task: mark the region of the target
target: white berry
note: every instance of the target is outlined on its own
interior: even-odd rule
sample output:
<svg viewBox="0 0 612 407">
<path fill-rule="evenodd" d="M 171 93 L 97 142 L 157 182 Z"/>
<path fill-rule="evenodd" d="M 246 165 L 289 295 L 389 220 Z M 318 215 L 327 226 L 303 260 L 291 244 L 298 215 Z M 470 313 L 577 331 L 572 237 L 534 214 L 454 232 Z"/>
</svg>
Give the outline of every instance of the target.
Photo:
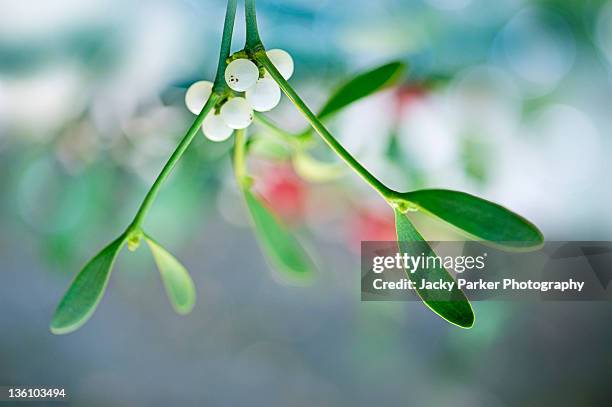
<svg viewBox="0 0 612 407">
<path fill-rule="evenodd" d="M 264 112 L 271 110 L 279 104 L 281 97 L 281 92 L 279 87 L 273 79 L 266 77 L 258 80 L 256 84 L 248 90 L 246 92 L 246 99 L 255 111 Z"/>
<path fill-rule="evenodd" d="M 205 119 L 202 126 L 202 130 L 205 136 L 212 141 L 219 142 L 223 141 L 227 139 L 232 135 L 233 129 L 228 126 L 219 114 L 210 113 Z"/>
<path fill-rule="evenodd" d="M 221 117 L 228 126 L 234 129 L 243 129 L 249 126 L 253 120 L 253 110 L 245 98 L 241 97 L 235 97 L 226 102 L 221 109 Z"/>
<path fill-rule="evenodd" d="M 294 63 L 292 58 L 289 53 L 281 49 L 273 49 L 266 52 L 268 57 L 276 68 L 280 72 L 284 79 L 288 80 L 293 74 L 294 70 Z"/>
<path fill-rule="evenodd" d="M 194 114 L 198 115 L 201 111 L 208 99 L 212 93 L 213 83 L 208 81 L 198 81 L 191 85 L 188 89 L 185 95 L 185 102 L 188 110 Z"/>
<path fill-rule="evenodd" d="M 259 71 L 256 65 L 251 61 L 247 59 L 237 59 L 228 64 L 225 71 L 225 78 L 226 82 L 231 89 L 242 93 L 254 85 L 259 77 Z"/>
</svg>

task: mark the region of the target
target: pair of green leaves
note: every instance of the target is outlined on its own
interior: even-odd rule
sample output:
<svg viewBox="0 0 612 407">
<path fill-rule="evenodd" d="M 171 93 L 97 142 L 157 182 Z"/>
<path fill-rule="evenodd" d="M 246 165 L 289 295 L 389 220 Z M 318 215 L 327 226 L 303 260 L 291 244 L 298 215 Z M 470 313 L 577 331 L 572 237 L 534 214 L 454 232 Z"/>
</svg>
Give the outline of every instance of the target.
<svg viewBox="0 0 612 407">
<path fill-rule="evenodd" d="M 454 226 L 472 239 L 487 241 L 507 249 L 518 250 L 525 250 L 537 248 L 542 244 L 543 237 L 537 228 L 527 220 L 499 205 L 463 192 L 444 190 L 421 190 L 397 195 L 393 201 L 395 207 L 396 226 L 399 248 L 402 253 L 435 253 L 405 215 L 404 212 L 410 208 L 421 210 Z M 330 98 L 317 115 L 318 120 L 326 119 L 354 102 L 396 82 L 405 68 L 403 64 L 395 62 L 358 75 L 341 86 Z M 447 298 L 437 298 L 436 293 L 425 290 L 416 290 L 426 305 L 447 321 L 465 328 L 471 327 L 474 322 L 474 314 L 471 306 L 463 292 L 455 288 Z M 407 274 L 418 283 L 423 280 L 453 282 L 453 278 L 444 267 L 432 270 L 418 270 L 414 273 Z M 319 177 L 321 168 L 310 164 L 304 167 Z M 302 133 L 302 137 L 310 137 L 310 130 Z"/>
<path fill-rule="evenodd" d="M 543 237 L 537 228 L 524 218 L 499 205 L 463 192 L 439 190 L 423 190 L 400 194 L 401 201 L 426 213 L 442 220 L 460 230 L 472 239 L 487 241 L 508 249 L 531 249 L 539 247 L 542 243 Z M 321 120 L 328 118 L 360 99 L 371 95 L 386 87 L 396 84 L 407 67 L 399 62 L 393 62 L 356 76 L 338 88 L 324 105 L 317 116 Z M 451 301 L 442 301 L 434 299 L 431 292 L 416 290 L 426 305 L 447 321 L 465 328 L 472 327 L 474 320 L 474 314 L 471 306 L 464 294 L 456 286 L 450 294 Z M 419 253 L 425 251 L 433 255 L 433 251 L 403 212 L 395 208 L 396 228 L 400 253 Z M 422 279 L 429 281 L 452 281 L 453 277 L 443 268 L 431 270 L 418 270 L 414 273 L 407 273 L 409 277 L 418 282 Z"/>
<path fill-rule="evenodd" d="M 514 250 L 534 250 L 543 244 L 543 237 L 540 231 L 529 221 L 517 214 L 499 205 L 463 192 L 439 189 L 422 190 L 401 194 L 402 201 L 457 228 L 472 239 L 486 241 L 505 249 Z M 444 319 L 463 328 L 470 328 L 474 322 L 474 314 L 471 306 L 463 292 L 454 286 L 447 300 L 440 300 L 436 298 L 437 293 L 426 290 L 416 290 L 427 306 Z M 395 213 L 399 252 L 410 254 L 425 252 L 425 255 L 435 255 L 433 251 L 403 212 L 396 208 Z M 445 268 L 441 267 L 432 269 L 418 269 L 413 273 L 407 273 L 408 277 L 420 286 L 421 280 L 450 282 L 454 280 Z"/>
<path fill-rule="evenodd" d="M 438 189 L 416 191 L 400 194 L 400 201 L 437 218 L 459 229 L 470 239 L 486 241 L 506 249 L 515 250 L 532 250 L 542 245 L 543 237 L 537 227 L 519 215 L 499 205 L 463 192 Z M 398 82 L 407 67 L 400 62 L 392 62 L 356 76 L 338 88 L 324 105 L 317 116 L 321 120 L 329 118 L 351 104 Z M 442 318 L 460 327 L 469 328 L 474 324 L 474 315 L 471 305 L 463 292 L 455 286 L 449 295 L 449 299 L 441 300 L 435 298 L 435 294 L 426 290 L 416 290 L 426 305 Z M 401 253 L 424 253 L 433 255 L 433 251 L 403 212 L 395 208 L 395 213 L 398 244 Z M 423 279 L 430 281 L 453 281 L 453 277 L 443 268 L 429 270 L 418 269 L 413 273 L 407 273 L 408 277 L 419 283 Z M 316 175 L 322 171 L 314 171 Z"/>
<path fill-rule="evenodd" d="M 116 257 L 128 239 L 125 233 L 101 251 L 88 262 L 75 278 L 59 304 L 53 317 L 50 328 L 53 334 L 66 334 L 77 330 L 92 316 L 106 289 Z M 172 305 L 176 312 L 183 315 L 191 311 L 195 303 L 196 294 L 194 284 L 189 274 L 183 265 L 171 254 L 149 236 L 144 236 L 146 241 L 152 253 L 160 273 L 166 291 Z"/>
</svg>

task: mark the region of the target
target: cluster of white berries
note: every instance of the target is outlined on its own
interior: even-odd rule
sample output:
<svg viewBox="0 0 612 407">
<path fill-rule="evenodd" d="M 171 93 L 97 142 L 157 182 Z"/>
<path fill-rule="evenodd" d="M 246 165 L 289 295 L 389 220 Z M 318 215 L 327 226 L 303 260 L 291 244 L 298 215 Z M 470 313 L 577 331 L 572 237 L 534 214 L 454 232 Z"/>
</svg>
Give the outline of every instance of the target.
<svg viewBox="0 0 612 407">
<path fill-rule="evenodd" d="M 228 86 L 236 92 L 244 92 L 244 96 L 235 96 L 226 101 L 221 107 L 219 113 L 211 112 L 203 122 L 202 129 L 206 137 L 213 141 L 223 141 L 229 138 L 235 129 L 243 129 L 249 126 L 253 120 L 253 110 L 260 112 L 266 112 L 277 106 L 281 98 L 280 88 L 267 72 L 261 79 L 258 68 L 250 59 L 240 58 L 229 63 L 225 71 L 225 79 Z M 186 93 L 185 100 L 187 108 L 194 114 L 199 114 L 212 93 L 213 83 L 208 81 L 198 81 L 190 86 Z M 266 52 L 268 57 L 284 78 L 288 79 L 292 76 L 294 69 L 293 59 L 286 51 L 279 49 L 274 49 Z"/>
</svg>

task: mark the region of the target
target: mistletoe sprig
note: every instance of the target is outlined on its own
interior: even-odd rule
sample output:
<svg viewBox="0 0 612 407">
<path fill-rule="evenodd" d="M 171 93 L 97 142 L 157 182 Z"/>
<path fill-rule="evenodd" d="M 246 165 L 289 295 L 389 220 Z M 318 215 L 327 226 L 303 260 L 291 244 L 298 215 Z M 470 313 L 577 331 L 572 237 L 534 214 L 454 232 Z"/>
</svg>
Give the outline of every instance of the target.
<svg viewBox="0 0 612 407">
<path fill-rule="evenodd" d="M 186 96 L 187 106 L 197 117 L 163 168 L 144 199 L 133 220 L 123 233 L 89 261 L 75 278 L 57 307 L 49 329 L 56 334 L 65 334 L 77 330 L 92 316 L 104 293 L 117 255 L 126 244 L 131 251 L 138 249 L 143 238 L 149 247 L 159 270 L 169 299 L 177 313 L 186 314 L 192 310 L 196 297 L 194 284 L 185 267 L 171 254 L 144 231 L 142 224 L 163 183 L 201 128 L 207 137 L 215 141 L 225 140 L 235 133 L 235 144 L 233 156 L 235 176 L 244 198 L 262 247 L 273 267 L 294 280 L 308 280 L 312 275 L 315 264 L 299 242 L 252 189 L 254 179 L 248 174 L 247 159 L 249 152 L 246 128 L 255 120 L 292 149 L 294 165 L 314 174 L 336 173 L 337 168 L 315 161 L 306 151 L 313 146 L 315 133 L 356 173 L 362 178 L 389 204 L 395 215 L 399 250 L 404 253 L 415 249 L 411 242 L 433 251 L 406 215 L 410 211 L 419 211 L 442 220 L 463 232 L 468 238 L 485 241 L 510 250 L 532 250 L 542 245 L 543 237 L 538 228 L 522 217 L 499 205 L 463 192 L 438 189 L 401 192 L 390 189 L 353 157 L 329 131 L 323 122 L 350 104 L 396 82 L 405 68 L 400 62 L 390 63 L 355 77 L 336 90 L 317 115 L 312 111 L 288 82 L 293 70 L 293 62 L 285 51 L 266 49 L 259 36 L 254 0 L 245 0 L 246 42 L 244 49 L 232 55 L 230 50 L 237 4 L 237 0 L 228 0 L 217 72 L 213 83 L 202 81 L 192 85 Z M 427 306 L 446 321 L 464 328 L 470 328 L 475 321 L 471 305 L 462 291 L 456 289 L 442 302 L 426 290 L 417 291 Z M 261 113 L 273 108 L 280 98 L 279 88 L 306 118 L 310 128 L 298 134 L 292 134 L 282 129 Z M 407 273 L 408 278 L 451 281 L 453 277 L 445 268 Z"/>
</svg>

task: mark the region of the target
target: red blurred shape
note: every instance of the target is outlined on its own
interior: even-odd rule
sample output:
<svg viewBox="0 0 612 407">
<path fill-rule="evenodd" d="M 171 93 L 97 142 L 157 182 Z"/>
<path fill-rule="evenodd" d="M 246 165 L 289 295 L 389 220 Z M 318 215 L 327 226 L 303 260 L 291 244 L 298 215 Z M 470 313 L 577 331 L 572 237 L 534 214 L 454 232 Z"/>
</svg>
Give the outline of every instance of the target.
<svg viewBox="0 0 612 407">
<path fill-rule="evenodd" d="M 393 241 L 397 240 L 395 226 L 394 213 L 388 208 L 381 208 L 381 210 L 373 210 L 370 208 L 359 209 L 351 218 L 348 230 L 351 248 L 356 251 L 360 251 L 361 241 Z"/>
<path fill-rule="evenodd" d="M 400 118 L 405 108 L 417 101 L 425 96 L 427 92 L 426 88 L 419 84 L 407 84 L 397 88 L 396 93 L 395 92 L 396 97 L 395 112 L 397 117 Z"/>
<path fill-rule="evenodd" d="M 290 165 L 280 165 L 267 169 L 259 183 L 261 196 L 265 199 L 270 209 L 285 222 L 291 224 L 299 223 L 303 220 L 306 209 L 307 185 L 299 178 Z"/>
</svg>

